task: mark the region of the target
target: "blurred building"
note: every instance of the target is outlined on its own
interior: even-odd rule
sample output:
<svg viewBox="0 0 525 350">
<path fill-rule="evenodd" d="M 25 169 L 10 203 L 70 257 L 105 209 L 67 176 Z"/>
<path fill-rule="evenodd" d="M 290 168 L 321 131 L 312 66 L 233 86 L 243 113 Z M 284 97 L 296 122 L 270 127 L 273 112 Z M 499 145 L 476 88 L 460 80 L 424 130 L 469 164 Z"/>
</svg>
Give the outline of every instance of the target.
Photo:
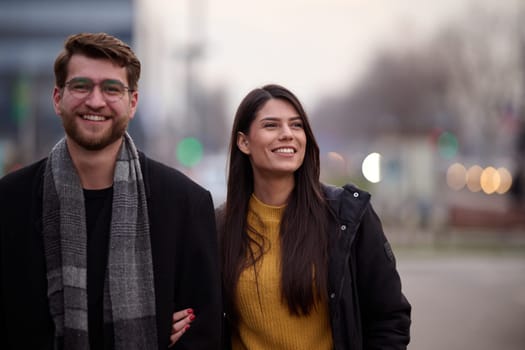
<svg viewBox="0 0 525 350">
<path fill-rule="evenodd" d="M 215 171 L 214 155 L 226 145 L 227 135 L 224 104 L 225 92 L 220 89 L 212 91 L 203 87 L 199 64 L 204 59 L 205 45 L 206 0 L 171 1 L 167 0 L 94 0 L 90 1 L 70 0 L 1 0 L 0 8 L 0 177 L 10 171 L 46 156 L 51 148 L 64 134 L 61 124 L 52 107 L 52 93 L 54 85 L 53 63 L 67 36 L 79 32 L 106 32 L 120 38 L 131 45 L 141 60 L 140 99 L 136 118 L 130 123 L 129 130 L 139 148 L 160 161 L 179 168 L 203 184 L 213 186 L 224 183 L 224 168 L 221 164 Z M 194 140 L 198 149 L 180 147 Z M 197 165 L 200 171 L 193 171 Z"/>
<path fill-rule="evenodd" d="M 207 15 L 207 0 L 172 1 L 168 0 L 135 0 L 135 24 L 134 37 L 138 54 L 143 64 L 139 110 L 143 113 L 148 150 L 150 154 L 171 165 L 182 165 L 176 154 L 181 141 L 189 137 L 196 138 L 209 153 L 213 154 L 226 146 L 228 130 L 225 126 L 225 92 L 220 89 L 213 90 L 203 85 L 205 78 L 202 74 L 201 64 L 208 58 L 206 33 Z"/>
</svg>

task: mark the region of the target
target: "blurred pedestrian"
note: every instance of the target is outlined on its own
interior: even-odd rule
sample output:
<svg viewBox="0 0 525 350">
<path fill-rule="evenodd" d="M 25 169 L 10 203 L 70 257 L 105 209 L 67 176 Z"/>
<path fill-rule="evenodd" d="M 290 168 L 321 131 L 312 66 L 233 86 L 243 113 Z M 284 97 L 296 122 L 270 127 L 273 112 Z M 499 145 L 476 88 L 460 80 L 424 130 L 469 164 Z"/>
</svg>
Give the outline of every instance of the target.
<svg viewBox="0 0 525 350">
<path fill-rule="evenodd" d="M 55 85 L 52 98 L 55 111 L 62 121 L 66 136 L 56 144 L 47 158 L 5 176 L 0 182 L 0 344 L 2 349 L 165 349 L 185 333 L 174 346 L 178 349 L 214 349 L 219 347 L 222 315 L 217 243 L 214 209 L 210 193 L 178 171 L 150 159 L 137 149 L 126 129 L 137 108 L 140 62 L 129 46 L 117 38 L 104 33 L 80 33 L 67 38 L 64 48 L 55 61 Z"/>
<path fill-rule="evenodd" d="M 233 349 L 405 349 L 410 339 L 409 334 L 411 306 L 403 294 L 393 252 L 383 232 L 380 220 L 371 206 L 369 194 L 351 185 L 336 187 L 320 183 L 319 149 L 302 105 L 293 93 L 281 86 L 269 85 L 252 90 L 241 102 L 236 113 L 230 140 L 229 167 L 226 204 L 218 209 L 219 242 L 221 251 L 224 304 L 229 332 L 225 338 Z"/>
</svg>

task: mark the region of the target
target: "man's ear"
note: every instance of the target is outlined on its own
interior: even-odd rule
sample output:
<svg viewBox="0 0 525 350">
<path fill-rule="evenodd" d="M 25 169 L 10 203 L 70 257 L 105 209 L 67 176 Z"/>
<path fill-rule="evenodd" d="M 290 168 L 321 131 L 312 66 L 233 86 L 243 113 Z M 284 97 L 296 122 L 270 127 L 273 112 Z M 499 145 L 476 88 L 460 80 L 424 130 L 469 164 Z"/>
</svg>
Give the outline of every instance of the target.
<svg viewBox="0 0 525 350">
<path fill-rule="evenodd" d="M 134 91 L 130 93 L 130 118 L 131 120 L 134 116 L 136 112 L 138 104 L 138 91 Z"/>
<path fill-rule="evenodd" d="M 250 153 L 249 143 L 245 134 L 241 132 L 238 132 L 237 135 L 237 146 L 241 152 L 242 152 L 247 155 L 251 154 Z"/>
<path fill-rule="evenodd" d="M 62 93 L 63 93 L 62 89 L 61 89 L 56 86 L 55 85 L 53 92 L 52 98 L 53 102 L 53 107 L 57 115 L 60 116 L 61 113 L 60 108 L 60 104 L 62 97 Z"/>
</svg>

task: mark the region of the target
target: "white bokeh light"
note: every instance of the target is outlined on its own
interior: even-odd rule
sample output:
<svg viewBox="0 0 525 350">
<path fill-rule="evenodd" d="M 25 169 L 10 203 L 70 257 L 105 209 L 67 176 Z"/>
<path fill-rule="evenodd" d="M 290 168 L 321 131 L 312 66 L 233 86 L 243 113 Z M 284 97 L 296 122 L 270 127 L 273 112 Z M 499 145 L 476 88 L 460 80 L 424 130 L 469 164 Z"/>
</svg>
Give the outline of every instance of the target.
<svg viewBox="0 0 525 350">
<path fill-rule="evenodd" d="M 375 152 L 368 155 L 364 160 L 362 164 L 362 172 L 364 176 L 368 181 L 373 183 L 377 183 L 381 181 L 381 170 L 380 172 L 381 155 Z"/>
</svg>

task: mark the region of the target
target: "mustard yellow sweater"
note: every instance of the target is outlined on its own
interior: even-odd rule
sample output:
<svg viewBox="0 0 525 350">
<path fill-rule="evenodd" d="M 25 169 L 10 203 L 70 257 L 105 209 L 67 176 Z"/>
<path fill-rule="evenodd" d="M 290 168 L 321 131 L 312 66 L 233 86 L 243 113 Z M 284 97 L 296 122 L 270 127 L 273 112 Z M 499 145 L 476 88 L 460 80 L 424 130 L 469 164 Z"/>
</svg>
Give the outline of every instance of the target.
<svg viewBox="0 0 525 350">
<path fill-rule="evenodd" d="M 328 350 L 333 348 L 328 306 L 326 302 L 318 301 L 315 309 L 307 316 L 297 317 L 290 314 L 286 305 L 281 301 L 280 250 L 279 229 L 281 217 L 285 207 L 278 207 L 265 205 L 252 194 L 249 205 L 248 223 L 266 238 L 266 253 L 258 263 L 258 294 L 255 279 L 254 267 L 248 268 L 241 273 L 236 292 L 236 301 L 239 312 L 239 336 L 233 335 L 232 342 L 233 350 L 247 349 L 252 350 L 289 350 L 293 349 L 302 350 L 312 349 L 319 350 Z"/>
</svg>

